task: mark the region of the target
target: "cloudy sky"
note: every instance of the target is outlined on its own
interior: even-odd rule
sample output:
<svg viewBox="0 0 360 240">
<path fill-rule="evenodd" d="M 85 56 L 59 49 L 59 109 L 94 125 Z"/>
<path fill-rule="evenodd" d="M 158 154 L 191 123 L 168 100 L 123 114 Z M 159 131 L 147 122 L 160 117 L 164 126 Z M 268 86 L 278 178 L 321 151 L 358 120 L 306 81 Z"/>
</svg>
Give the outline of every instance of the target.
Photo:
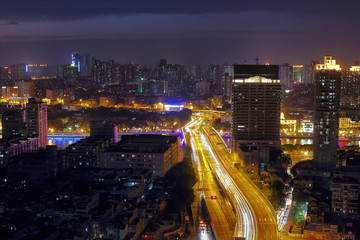
<svg viewBox="0 0 360 240">
<path fill-rule="evenodd" d="M 360 60 L 359 0 L 203 0 L 96 0 L 80 0 L 74 1 L 60 0 L 0 0 L 0 66 L 15 63 L 35 63 L 64 64 L 69 62 L 69 55 L 75 51 L 88 53 L 96 58 L 103 60 L 114 59 L 120 63 L 134 62 L 147 65 L 154 64 L 161 58 L 167 58 L 170 63 L 196 64 L 225 63 L 254 63 L 256 55 L 260 58 L 260 62 L 268 61 L 275 64 L 289 63 L 294 64 L 305 64 L 313 60 L 322 60 L 323 55 L 332 55 L 342 64 L 351 64 L 356 60 Z"/>
</svg>

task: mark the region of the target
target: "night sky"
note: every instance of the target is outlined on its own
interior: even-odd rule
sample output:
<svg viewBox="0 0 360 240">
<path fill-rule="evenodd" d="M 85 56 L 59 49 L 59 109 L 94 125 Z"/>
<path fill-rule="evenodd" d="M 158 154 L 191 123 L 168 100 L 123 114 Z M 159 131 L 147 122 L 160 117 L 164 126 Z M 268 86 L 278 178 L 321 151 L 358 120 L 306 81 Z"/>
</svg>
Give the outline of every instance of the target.
<svg viewBox="0 0 360 240">
<path fill-rule="evenodd" d="M 73 1 L 59 0 L 0 0 L 0 65 L 8 65 L 14 63 L 34 63 L 65 64 L 69 62 L 69 55 L 75 51 L 88 53 L 96 58 L 103 60 L 115 59 L 119 63 L 134 62 L 147 65 L 153 65 L 161 58 L 167 58 L 170 63 L 194 64 L 253 63 L 256 56 L 260 57 L 260 62 L 268 61 L 274 64 L 306 64 L 313 60 L 322 60 L 323 55 L 333 55 L 340 64 L 351 64 L 356 60 L 360 60 L 360 13 L 360 0 L 285 0 L 254 0 L 250 1 L 240 0 L 183 0 L 179 1 L 171 0 L 126 0 L 79 0 Z"/>
</svg>

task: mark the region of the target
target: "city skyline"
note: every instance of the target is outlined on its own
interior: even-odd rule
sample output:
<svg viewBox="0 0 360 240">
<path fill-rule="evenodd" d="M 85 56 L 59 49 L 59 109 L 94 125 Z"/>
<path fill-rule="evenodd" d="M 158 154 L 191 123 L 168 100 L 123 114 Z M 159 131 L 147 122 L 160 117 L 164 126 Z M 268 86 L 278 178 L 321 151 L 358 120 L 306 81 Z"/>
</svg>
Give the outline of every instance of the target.
<svg viewBox="0 0 360 240">
<path fill-rule="evenodd" d="M 64 2 L 53 7 L 54 3 L 44 1 L 30 2 L 17 0 L 6 4 L 0 11 L 1 16 L 0 23 L 0 65 L 26 62 L 30 63 L 68 64 L 68 56 L 75 51 L 88 53 L 96 58 L 105 60 L 112 59 L 120 63 L 135 62 L 146 65 L 153 65 L 159 58 L 165 58 L 172 62 L 184 64 L 199 64 L 224 63 L 253 64 L 257 55 L 262 63 L 268 62 L 272 64 L 295 63 L 306 63 L 312 60 L 320 60 L 317 56 L 330 55 L 337 56 L 338 61 L 344 65 L 349 65 L 359 59 L 360 52 L 355 49 L 360 37 L 355 31 L 358 18 L 356 10 L 360 4 L 356 1 L 349 1 L 341 5 L 336 1 L 318 1 L 314 3 L 310 1 L 292 3 L 285 1 L 268 2 L 270 1 L 245 2 L 229 1 L 225 4 L 214 1 L 184 1 L 176 5 L 162 1 L 141 1 L 122 3 L 115 1 L 110 1 L 105 4 L 96 4 L 80 1 L 73 3 Z M 351 32 L 351 38 L 347 37 Z"/>
<path fill-rule="evenodd" d="M 291 1 L 287 0 L 192 0 L 174 1 L 156 0 L 54 1 L 38 0 L 34 1 L 14 0 L 0 4 L 0 239 L 75 239 L 94 240 L 200 239 L 237 240 L 360 239 L 360 57 L 358 24 L 360 0 L 316 0 Z"/>
</svg>

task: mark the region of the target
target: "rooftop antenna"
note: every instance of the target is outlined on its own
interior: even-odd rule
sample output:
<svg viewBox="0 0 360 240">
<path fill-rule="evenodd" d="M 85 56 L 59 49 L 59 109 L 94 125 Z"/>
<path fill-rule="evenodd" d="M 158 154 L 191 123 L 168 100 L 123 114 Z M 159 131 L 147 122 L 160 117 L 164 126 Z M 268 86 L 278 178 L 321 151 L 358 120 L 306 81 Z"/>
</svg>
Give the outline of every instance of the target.
<svg viewBox="0 0 360 240">
<path fill-rule="evenodd" d="M 256 61 L 256 65 L 258 65 L 259 61 L 259 59 L 257 55 L 255 59 Z"/>
</svg>

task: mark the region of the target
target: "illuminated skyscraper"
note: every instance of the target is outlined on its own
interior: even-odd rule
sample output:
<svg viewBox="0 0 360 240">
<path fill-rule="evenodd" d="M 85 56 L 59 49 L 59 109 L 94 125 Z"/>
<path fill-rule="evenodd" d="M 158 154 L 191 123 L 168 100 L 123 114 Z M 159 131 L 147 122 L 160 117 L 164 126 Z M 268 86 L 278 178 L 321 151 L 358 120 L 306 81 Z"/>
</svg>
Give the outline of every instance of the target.
<svg viewBox="0 0 360 240">
<path fill-rule="evenodd" d="M 316 71 L 315 94 L 315 105 L 314 114 L 315 112 L 314 141 L 313 145 L 314 155 L 313 166 L 317 169 L 322 169 L 326 171 L 332 171 L 335 167 L 337 159 L 338 134 L 339 124 L 340 89 L 340 83 L 342 74 L 340 65 L 336 64 L 336 60 L 332 59 L 332 56 L 325 56 L 324 60 L 324 64 L 316 64 Z"/>
<path fill-rule="evenodd" d="M 78 53 L 76 52 L 72 54 L 71 59 L 71 65 L 76 67 L 78 68 L 78 72 L 80 72 L 82 66 L 81 61 L 82 56 Z"/>
<path fill-rule="evenodd" d="M 91 64 L 91 60 L 89 54 L 82 54 L 75 52 L 71 55 L 71 66 L 77 67 L 79 74 L 83 76 L 85 75 L 88 76 L 91 74 L 91 68 L 92 68 Z"/>
<path fill-rule="evenodd" d="M 280 148 L 280 115 L 281 93 L 281 84 L 279 78 L 279 65 L 234 65 L 234 76 L 232 84 L 232 151 L 239 154 L 240 163 L 244 163 L 255 176 L 259 176 L 262 170 L 266 170 L 269 159 L 269 153 L 271 148 Z"/>
</svg>

